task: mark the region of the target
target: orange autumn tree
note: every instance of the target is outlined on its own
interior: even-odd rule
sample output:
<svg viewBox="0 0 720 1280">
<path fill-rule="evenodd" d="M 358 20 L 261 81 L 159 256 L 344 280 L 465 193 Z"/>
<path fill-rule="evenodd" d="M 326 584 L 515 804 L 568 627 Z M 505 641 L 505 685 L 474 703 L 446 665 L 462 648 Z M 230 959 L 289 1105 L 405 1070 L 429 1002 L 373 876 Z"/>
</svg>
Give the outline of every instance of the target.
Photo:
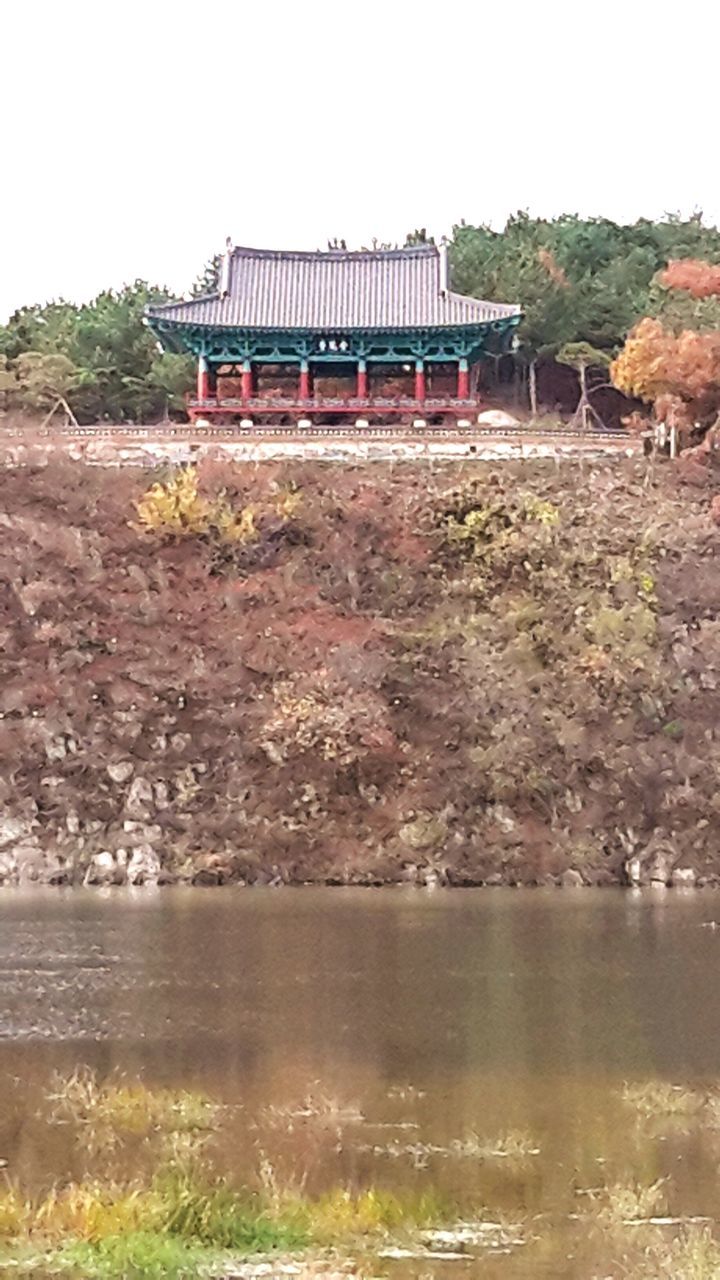
<svg viewBox="0 0 720 1280">
<path fill-rule="evenodd" d="M 610 370 L 613 383 L 621 391 L 654 406 L 655 420 L 677 427 L 686 444 L 692 432 L 702 433 L 717 422 L 720 408 L 720 266 L 694 259 L 672 261 L 657 277 L 655 296 L 657 315 L 643 319 L 634 327 Z"/>
<path fill-rule="evenodd" d="M 660 273 L 659 283 L 667 288 L 685 291 L 697 299 L 720 295 L 720 265 L 710 263 L 697 259 L 670 260 L 666 269 Z"/>
</svg>

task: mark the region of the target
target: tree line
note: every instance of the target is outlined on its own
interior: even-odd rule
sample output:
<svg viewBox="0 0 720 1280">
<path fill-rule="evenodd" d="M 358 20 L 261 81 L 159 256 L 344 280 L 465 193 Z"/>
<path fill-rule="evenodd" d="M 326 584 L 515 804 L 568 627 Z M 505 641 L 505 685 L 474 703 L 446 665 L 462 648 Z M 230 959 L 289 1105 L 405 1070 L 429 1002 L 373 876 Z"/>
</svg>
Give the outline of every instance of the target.
<svg viewBox="0 0 720 1280">
<path fill-rule="evenodd" d="M 540 361 L 559 360 L 576 368 L 587 391 L 587 370 L 608 368 L 617 388 L 675 414 L 682 425 L 706 424 L 720 406 L 720 231 L 698 215 L 620 225 L 607 219 L 567 215 L 545 220 L 520 212 L 510 217 L 502 230 L 460 223 L 454 227 L 449 247 L 453 289 L 491 300 L 518 301 L 524 312 L 512 361 L 527 390 L 530 407 L 536 411 L 535 374 Z M 194 385 L 194 361 L 189 357 L 163 352 L 142 319 L 147 303 L 172 300 L 170 291 L 138 280 L 120 290 L 105 290 L 89 303 L 54 302 L 20 308 L 0 330 L 0 392 L 6 405 L 44 414 L 61 402 L 81 421 L 151 421 L 182 413 L 184 393 Z M 220 261 L 212 257 L 189 292 L 195 295 L 212 290 Z M 409 233 L 408 245 L 428 239 L 423 229 Z"/>
</svg>

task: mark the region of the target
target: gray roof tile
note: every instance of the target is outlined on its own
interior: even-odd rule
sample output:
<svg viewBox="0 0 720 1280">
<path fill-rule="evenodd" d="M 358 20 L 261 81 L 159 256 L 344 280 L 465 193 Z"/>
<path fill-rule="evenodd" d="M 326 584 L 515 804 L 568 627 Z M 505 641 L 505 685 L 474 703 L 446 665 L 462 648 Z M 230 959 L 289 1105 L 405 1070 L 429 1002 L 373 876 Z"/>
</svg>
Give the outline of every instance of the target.
<svg viewBox="0 0 720 1280">
<path fill-rule="evenodd" d="M 473 325 L 519 314 L 520 306 L 481 301 L 441 289 L 440 253 L 434 245 L 399 250 L 367 251 L 289 252 L 235 248 L 232 252 L 228 295 L 216 294 L 186 302 L 148 307 L 149 318 L 186 324 L 219 327 L 285 329 L 399 329 L 419 327 Z"/>
</svg>

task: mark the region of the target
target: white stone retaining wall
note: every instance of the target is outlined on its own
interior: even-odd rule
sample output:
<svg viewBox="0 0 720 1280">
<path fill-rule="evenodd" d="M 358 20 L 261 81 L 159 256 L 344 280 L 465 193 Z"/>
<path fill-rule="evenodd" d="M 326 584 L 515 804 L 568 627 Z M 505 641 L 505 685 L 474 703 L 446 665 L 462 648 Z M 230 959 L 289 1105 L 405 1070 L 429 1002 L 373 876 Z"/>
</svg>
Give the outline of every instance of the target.
<svg viewBox="0 0 720 1280">
<path fill-rule="evenodd" d="M 633 457 L 641 450 L 639 443 L 627 437 L 574 438 L 515 434 L 508 437 L 486 435 L 473 437 L 410 438 L 280 437 L 246 437 L 242 439 L 202 441 L 187 439 L 162 438 L 137 440 L 110 436 L 46 440 L 34 444 L 16 440 L 0 443 L 0 459 L 6 467 L 42 465 L 58 455 L 91 465 L 152 467 L 168 463 L 178 465 L 207 458 L 251 462 L 290 460 L 337 462 L 464 460 L 495 461 L 523 459 L 589 459 Z"/>
</svg>

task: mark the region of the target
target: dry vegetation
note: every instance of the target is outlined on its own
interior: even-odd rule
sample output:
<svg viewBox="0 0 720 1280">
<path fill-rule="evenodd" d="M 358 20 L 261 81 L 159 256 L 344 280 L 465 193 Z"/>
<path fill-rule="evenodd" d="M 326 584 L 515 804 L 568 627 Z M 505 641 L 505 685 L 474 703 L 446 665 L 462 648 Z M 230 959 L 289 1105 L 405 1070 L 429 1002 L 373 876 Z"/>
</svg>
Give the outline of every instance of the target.
<svg viewBox="0 0 720 1280">
<path fill-rule="evenodd" d="M 308 1250 L 342 1249 L 343 1274 L 348 1251 L 360 1244 L 377 1249 L 388 1240 L 405 1241 L 448 1221 L 449 1207 L 431 1190 L 399 1196 L 381 1188 L 352 1189 L 339 1185 L 312 1199 L 296 1185 L 281 1183 L 271 1166 L 259 1168 L 251 1185 L 238 1186 L 218 1176 L 204 1144 L 208 1126 L 219 1127 L 222 1109 L 206 1095 L 168 1088 L 152 1089 L 142 1081 L 113 1076 L 104 1080 L 84 1067 L 66 1077 L 56 1077 L 39 1113 L 48 1125 L 70 1125 L 83 1156 L 81 1169 L 36 1195 L 27 1193 L 20 1178 L 8 1178 L 0 1191 L 0 1272 L 23 1276 L 66 1274 L 81 1280 L 124 1277 L 129 1280 L 236 1274 L 246 1258 L 255 1258 L 246 1275 L 268 1275 L 268 1255 L 303 1250 L 308 1276 L 315 1272 Z M 290 1266 L 287 1273 L 300 1274 L 298 1266 Z"/>
<path fill-rule="evenodd" d="M 484 1137 L 472 1133 L 443 1147 L 418 1144 L 417 1152 L 450 1160 L 512 1166 L 502 1183 L 487 1180 L 482 1202 L 471 1188 L 449 1199 L 432 1174 L 413 1177 L 410 1188 L 390 1190 L 377 1168 L 378 1183 L 359 1178 L 309 1192 L 303 1184 L 283 1177 L 278 1166 L 255 1145 L 261 1158 L 242 1183 L 218 1174 L 214 1144 L 228 1111 L 204 1094 L 161 1087 L 115 1074 L 104 1078 L 82 1067 L 67 1076 L 55 1076 L 37 1114 L 49 1126 L 68 1125 L 75 1136 L 73 1165 L 57 1180 L 29 1190 L 20 1169 L 6 1176 L 0 1195 L 0 1273 L 21 1276 L 66 1275 L 74 1280 L 179 1280 L 200 1275 L 260 1280 L 272 1273 L 309 1277 L 376 1274 L 386 1260 L 418 1265 L 464 1261 L 476 1269 L 492 1256 L 527 1251 L 528 1274 L 553 1274 L 560 1258 L 575 1257 L 578 1274 L 628 1280 L 667 1275 L 683 1280 L 701 1280 L 717 1274 L 720 1252 L 714 1219 L 674 1213 L 681 1186 L 674 1176 L 649 1181 L 608 1181 L 586 1190 L 577 1187 L 576 1172 L 568 1168 L 570 1213 L 528 1215 L 527 1206 L 529 1162 L 543 1158 L 531 1135 L 516 1131 Z M 372 1125 L 358 1108 L 324 1094 L 308 1094 L 299 1105 L 258 1117 L 266 1129 L 291 1131 L 297 1120 L 325 1131 L 325 1142 L 337 1149 L 341 1126 Z M 635 1134 L 636 1165 L 645 1164 L 652 1150 L 641 1130 Z M 511 1185 L 518 1203 L 510 1214 L 504 1200 Z M 427 1158 L 415 1161 L 418 1171 L 427 1169 Z"/>
<path fill-rule="evenodd" d="M 543 882 L 573 867 L 589 884 L 621 880 L 626 857 L 637 852 L 644 866 L 688 864 L 711 879 L 720 877 L 717 847 L 720 698 L 720 588 L 716 565 L 720 533 L 707 514 L 707 496 L 682 469 L 661 468 L 649 484 L 643 464 L 416 468 L 204 464 L 198 474 L 144 476 L 58 464 L 2 474 L 0 752 L 8 764 L 0 781 L 0 880 L 135 882 L 181 878 L 203 883 Z"/>
</svg>

